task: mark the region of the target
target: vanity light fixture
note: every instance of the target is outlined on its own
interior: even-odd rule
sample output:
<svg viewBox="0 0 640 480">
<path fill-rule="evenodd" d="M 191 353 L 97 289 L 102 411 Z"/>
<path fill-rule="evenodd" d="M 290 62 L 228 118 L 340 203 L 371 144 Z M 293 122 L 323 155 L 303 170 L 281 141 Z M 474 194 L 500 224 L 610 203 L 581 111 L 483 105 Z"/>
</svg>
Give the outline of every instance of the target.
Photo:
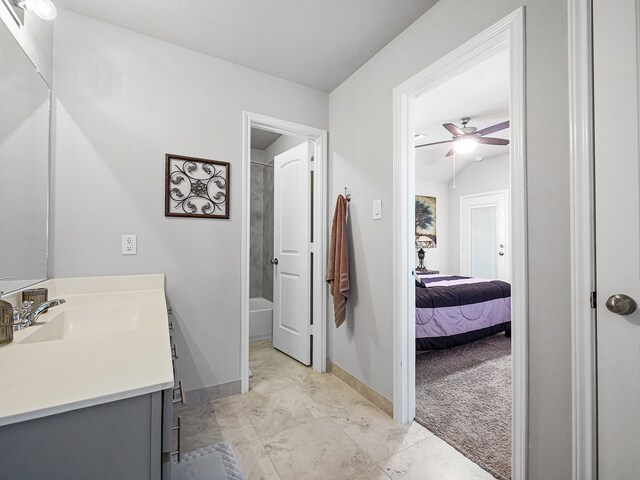
<svg viewBox="0 0 640 480">
<path fill-rule="evenodd" d="M 49 0 L 13 0 L 13 4 L 17 7 L 33 13 L 44 20 L 52 20 L 56 18 L 57 14 L 57 10 L 54 4 Z"/>
</svg>

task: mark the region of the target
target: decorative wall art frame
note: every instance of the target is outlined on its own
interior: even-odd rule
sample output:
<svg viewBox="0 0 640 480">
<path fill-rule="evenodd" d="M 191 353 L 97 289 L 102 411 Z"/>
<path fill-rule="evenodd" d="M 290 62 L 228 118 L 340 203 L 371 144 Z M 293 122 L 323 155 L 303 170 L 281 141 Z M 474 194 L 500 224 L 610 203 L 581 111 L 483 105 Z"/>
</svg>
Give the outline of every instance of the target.
<svg viewBox="0 0 640 480">
<path fill-rule="evenodd" d="M 437 248 L 436 216 L 436 197 L 415 195 L 415 240 L 417 248 Z"/>
<path fill-rule="evenodd" d="M 165 217 L 180 217 L 229 219 L 229 213 L 230 163 L 171 154 L 166 154 L 165 205 Z"/>
</svg>

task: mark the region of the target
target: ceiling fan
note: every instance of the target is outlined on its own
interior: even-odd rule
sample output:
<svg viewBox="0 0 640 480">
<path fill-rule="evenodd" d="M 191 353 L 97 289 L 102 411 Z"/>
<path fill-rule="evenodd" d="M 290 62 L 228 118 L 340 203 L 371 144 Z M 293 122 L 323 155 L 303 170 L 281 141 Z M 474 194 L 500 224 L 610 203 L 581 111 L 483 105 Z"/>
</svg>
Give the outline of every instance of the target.
<svg viewBox="0 0 640 480">
<path fill-rule="evenodd" d="M 454 151 L 458 153 L 470 153 L 478 144 L 497 145 L 504 146 L 509 144 L 509 140 L 484 136 L 508 128 L 510 124 L 508 120 L 480 130 L 475 127 L 466 126 L 470 120 L 470 117 L 464 117 L 460 119 L 461 128 L 452 123 L 446 123 L 442 126 L 454 136 L 451 140 L 442 141 L 418 145 L 414 148 L 450 143 L 454 144 L 447 154 L 447 157 L 453 155 Z"/>
</svg>

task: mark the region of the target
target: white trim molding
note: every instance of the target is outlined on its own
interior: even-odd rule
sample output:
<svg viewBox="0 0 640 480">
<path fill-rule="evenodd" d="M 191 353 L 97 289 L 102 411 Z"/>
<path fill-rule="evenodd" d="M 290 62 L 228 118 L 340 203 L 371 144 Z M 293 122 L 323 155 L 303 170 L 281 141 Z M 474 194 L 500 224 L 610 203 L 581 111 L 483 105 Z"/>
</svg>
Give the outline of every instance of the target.
<svg viewBox="0 0 640 480">
<path fill-rule="evenodd" d="M 570 123 L 570 204 L 571 219 L 570 224 L 571 246 L 572 384 L 572 468 L 574 480 L 593 480 L 597 478 L 597 424 L 596 343 L 595 311 L 590 304 L 590 293 L 595 290 L 594 192 L 593 71 L 592 26 L 592 0 L 568 0 L 568 16 Z"/>
<path fill-rule="evenodd" d="M 314 144 L 313 160 L 314 168 L 313 203 L 314 207 L 313 224 L 314 237 L 313 242 L 313 316 L 314 322 L 312 367 L 319 372 L 326 372 L 326 317 L 327 291 L 325 279 L 327 251 L 326 246 L 327 216 L 327 194 L 328 136 L 327 131 L 263 115 L 244 111 L 243 116 L 243 152 L 242 175 L 242 239 L 241 278 L 241 359 L 240 363 L 241 373 L 241 390 L 243 394 L 249 391 L 249 313 L 250 267 L 249 257 L 250 247 L 250 180 L 251 128 L 257 128 L 281 134 L 305 137 Z"/>
<path fill-rule="evenodd" d="M 414 138 L 414 115 L 416 98 L 502 50 L 509 49 L 510 61 L 511 183 L 510 187 L 512 220 L 511 228 L 512 282 L 513 447 L 512 479 L 524 480 L 527 474 L 528 362 L 527 338 L 528 334 L 527 225 L 525 133 L 525 67 L 524 6 L 509 15 L 394 89 L 393 93 L 394 119 L 394 265 L 393 273 L 394 307 L 394 388 L 393 392 L 394 418 L 403 424 L 412 421 L 415 415 L 415 297 L 413 282 L 413 238 L 414 210 L 415 182 L 413 173 L 415 165 Z"/>
</svg>

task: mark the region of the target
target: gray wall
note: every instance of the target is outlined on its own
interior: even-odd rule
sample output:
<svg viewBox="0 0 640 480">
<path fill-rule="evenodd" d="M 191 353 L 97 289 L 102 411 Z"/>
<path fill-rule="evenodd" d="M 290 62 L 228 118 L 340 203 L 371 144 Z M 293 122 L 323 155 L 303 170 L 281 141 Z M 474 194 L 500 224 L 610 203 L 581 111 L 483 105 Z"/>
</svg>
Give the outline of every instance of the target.
<svg viewBox="0 0 640 480">
<path fill-rule="evenodd" d="M 570 298 L 557 292 L 568 292 L 570 282 L 569 237 L 569 127 L 567 64 L 567 2 L 555 0 L 442 0 L 330 94 L 330 136 L 329 209 L 345 185 L 352 189 L 350 212 L 353 257 L 351 261 L 351 291 L 345 324 L 338 329 L 329 318 L 328 356 L 331 360 L 385 396 L 391 398 L 393 381 L 392 243 L 393 141 L 392 89 L 522 5 L 526 5 L 527 158 L 528 162 L 529 304 L 529 470 L 531 480 L 568 479 L 571 474 L 571 380 Z M 383 220 L 371 221 L 371 200 L 383 200 Z"/>
<path fill-rule="evenodd" d="M 54 59 L 55 115 L 54 191 L 52 196 L 53 274 L 58 277 L 164 272 L 167 279 L 167 296 L 175 314 L 176 336 L 185 388 L 189 390 L 240 380 L 240 287 L 241 242 L 242 112 L 246 110 L 325 129 L 328 123 L 327 94 L 72 13 L 61 11 L 56 21 Z M 164 153 L 174 153 L 231 162 L 230 220 L 171 218 L 164 217 Z M 138 234 L 138 255 L 120 255 L 121 234 Z"/>
</svg>

